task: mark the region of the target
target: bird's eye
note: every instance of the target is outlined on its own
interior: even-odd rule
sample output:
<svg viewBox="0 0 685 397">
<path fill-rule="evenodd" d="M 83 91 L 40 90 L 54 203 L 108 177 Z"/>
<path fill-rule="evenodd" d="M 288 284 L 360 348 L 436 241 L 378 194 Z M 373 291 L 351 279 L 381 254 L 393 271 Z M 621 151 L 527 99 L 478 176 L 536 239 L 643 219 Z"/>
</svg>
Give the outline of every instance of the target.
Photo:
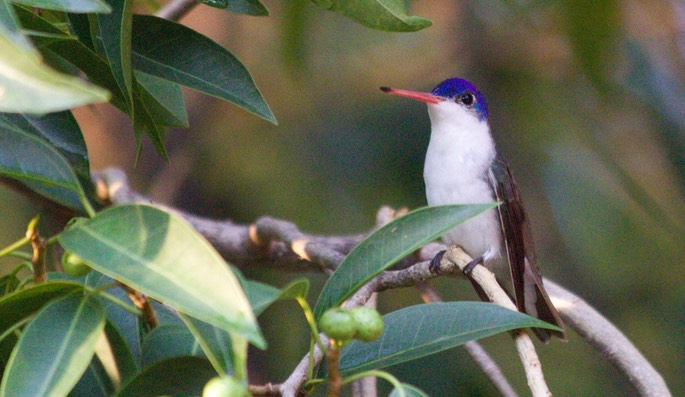
<svg viewBox="0 0 685 397">
<path fill-rule="evenodd" d="M 473 105 L 475 101 L 475 98 L 473 94 L 469 92 L 468 92 L 461 95 L 460 98 L 461 103 L 469 107 Z"/>
</svg>

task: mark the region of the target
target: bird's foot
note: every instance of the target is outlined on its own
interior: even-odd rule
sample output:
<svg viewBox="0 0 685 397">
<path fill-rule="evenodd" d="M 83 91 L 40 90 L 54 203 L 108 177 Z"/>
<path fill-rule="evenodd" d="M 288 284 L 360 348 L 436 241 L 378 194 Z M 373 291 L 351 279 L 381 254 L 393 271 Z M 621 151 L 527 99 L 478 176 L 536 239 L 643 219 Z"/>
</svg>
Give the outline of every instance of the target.
<svg viewBox="0 0 685 397">
<path fill-rule="evenodd" d="M 444 256 L 446 251 L 444 250 L 440 250 L 434 257 L 430 262 L 429 267 L 429 271 L 434 274 L 439 274 L 440 272 L 440 265 L 441 261 Z"/>
<path fill-rule="evenodd" d="M 462 270 L 464 274 L 467 278 L 471 279 L 471 273 L 474 267 L 480 264 L 482 265 L 484 260 L 483 256 L 474 259 L 465 266 Z"/>
</svg>

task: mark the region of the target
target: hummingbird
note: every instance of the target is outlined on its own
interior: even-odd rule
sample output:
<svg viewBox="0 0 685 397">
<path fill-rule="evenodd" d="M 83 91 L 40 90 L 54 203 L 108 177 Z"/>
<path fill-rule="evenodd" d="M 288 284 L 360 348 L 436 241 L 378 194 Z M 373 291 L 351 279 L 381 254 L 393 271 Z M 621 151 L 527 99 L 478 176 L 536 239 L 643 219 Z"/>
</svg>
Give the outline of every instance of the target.
<svg viewBox="0 0 685 397">
<path fill-rule="evenodd" d="M 448 245 L 457 244 L 474 259 L 463 271 L 468 277 L 475 264 L 482 264 L 494 273 L 499 283 L 515 301 L 518 310 L 564 329 L 563 323 L 544 288 L 541 274 L 536 259 L 530 224 L 525 211 L 520 193 L 507 162 L 497 152 L 488 121 L 488 107 L 485 98 L 472 83 L 460 78 L 450 78 L 440 83 L 430 92 L 420 92 L 384 87 L 379 88 L 385 93 L 417 100 L 427 104 L 431 125 L 431 133 L 424 166 L 424 178 L 428 205 L 471 204 L 497 201 L 501 203 L 498 207 L 477 215 L 447 232 L 442 239 Z M 552 335 L 566 340 L 565 332 L 534 328 L 533 330 L 540 340 L 547 342 Z M 436 271 L 444 250 L 431 261 L 431 270 Z M 483 291 L 472 281 L 481 299 L 488 300 Z"/>
</svg>

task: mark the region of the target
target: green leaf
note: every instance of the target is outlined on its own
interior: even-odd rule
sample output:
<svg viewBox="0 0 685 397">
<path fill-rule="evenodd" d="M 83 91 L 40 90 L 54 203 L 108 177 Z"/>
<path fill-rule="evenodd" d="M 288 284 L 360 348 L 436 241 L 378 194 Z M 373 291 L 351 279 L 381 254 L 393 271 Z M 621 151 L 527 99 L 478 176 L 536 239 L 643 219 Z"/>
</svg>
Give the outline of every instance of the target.
<svg viewBox="0 0 685 397">
<path fill-rule="evenodd" d="M 135 114 L 133 121 L 134 132 L 137 140 L 137 152 L 139 157 L 142 146 L 141 137 L 144 132 L 150 138 L 158 154 L 168 162 L 169 160 L 164 141 L 166 132 L 164 127 L 158 123 L 145 102 L 142 100 L 141 93 L 145 93 L 145 91 L 136 80 L 134 82 L 135 89 L 133 95 Z"/>
<path fill-rule="evenodd" d="M 68 118 L 57 116 L 48 117 L 43 124 L 31 118 L 23 116 L 0 115 L 0 174 L 19 180 L 34 190 L 59 203 L 78 210 L 82 209 L 86 194 L 74 169 L 65 155 L 71 157 L 76 162 L 80 150 L 77 135 L 67 136 L 74 132 L 69 125 Z M 76 168 L 83 174 L 87 159 L 81 158 Z M 53 140 L 48 142 L 44 137 Z"/>
<path fill-rule="evenodd" d="M 233 103 L 275 124 L 275 117 L 261 95 L 248 71 L 236 57 L 212 40 L 185 26 L 153 16 L 135 15 L 133 19 L 134 35 L 132 39 L 133 53 L 132 58 L 133 64 L 136 69 L 163 79 L 198 90 L 204 93 Z"/>
<path fill-rule="evenodd" d="M 112 94 L 111 103 L 125 113 L 129 112 L 126 96 L 121 90 L 109 64 L 96 54 L 92 43 L 89 39 L 90 22 L 87 16 L 80 14 L 69 14 L 72 25 L 78 26 L 79 39 L 65 36 L 62 31 L 40 16 L 23 8 L 16 8 L 17 14 L 24 28 L 45 33 L 45 35 L 34 36 L 37 47 L 49 49 L 85 73 L 90 81 L 107 89 Z"/>
<path fill-rule="evenodd" d="M 371 234 L 356 246 L 346 257 L 326 283 L 318 299 L 314 312 L 317 319 L 328 309 L 341 303 L 371 279 L 401 259 L 427 243 L 436 239 L 457 225 L 472 217 L 496 206 L 496 202 L 491 204 L 455 205 L 427 207 L 417 209 L 385 225 Z"/>
<path fill-rule="evenodd" d="M 272 286 L 254 281 L 249 280 L 245 281 L 244 285 L 245 291 L 252 307 L 253 312 L 257 315 L 261 314 L 265 309 L 278 300 L 283 299 L 305 298 L 308 292 L 310 282 L 306 279 L 299 279 L 290 283 L 281 290 Z"/>
<path fill-rule="evenodd" d="M 93 296 L 73 294 L 53 302 L 46 306 L 26 328 L 22 334 L 5 370 L 0 388 L 0 397 L 15 397 L 28 396 L 67 395 L 75 385 L 88 366 L 94 354 L 97 341 L 101 337 L 105 319 L 104 310 Z"/>
<path fill-rule="evenodd" d="M 22 4 L 26 6 L 74 13 L 110 13 L 112 9 L 107 3 L 101 0 L 11 0 L 15 3 Z"/>
<path fill-rule="evenodd" d="M 108 397 L 114 392 L 114 386 L 105 369 L 98 357 L 94 356 L 82 376 L 69 394 L 69 396 Z"/>
<path fill-rule="evenodd" d="M 132 373 L 137 371 L 137 364 L 140 360 L 141 354 L 141 333 L 139 332 L 141 325 L 141 321 L 140 317 L 133 314 L 116 304 L 105 298 L 99 298 L 105 308 L 108 321 L 105 329 L 109 342 L 116 357 L 117 361 L 123 380 L 127 379 Z M 88 287 L 95 288 L 111 284 L 114 280 L 94 270 L 87 275 L 85 283 Z M 129 302 L 130 300 L 126 292 L 121 288 L 110 288 L 106 292 L 110 295 L 124 302 Z"/>
<path fill-rule="evenodd" d="M 140 71 L 135 71 L 136 80 L 140 85 L 138 92 L 142 100 L 146 105 L 150 112 L 154 121 L 161 125 L 176 127 L 189 127 L 185 104 L 180 86 L 177 84 Z"/>
<path fill-rule="evenodd" d="M 89 161 L 87 147 L 80 128 L 71 111 L 64 111 L 40 116 L 32 116 L 24 114 L 0 114 L 0 128 L 13 126 L 29 134 L 46 139 L 64 156 L 79 179 L 82 187 L 91 186 Z"/>
<path fill-rule="evenodd" d="M 105 325 L 105 333 L 120 376 L 121 381 L 126 381 L 134 376 L 138 371 L 138 364 L 134 357 L 129 345 L 120 331 L 109 318 Z M 137 323 L 133 323 L 134 331 L 138 331 Z M 107 302 L 113 304 L 110 302 L 102 298 L 101 303 Z M 107 312 L 109 308 L 105 308 Z"/>
<path fill-rule="evenodd" d="M 10 1 L 6 0 L 0 0 L 0 35 L 5 37 L 13 42 L 24 50 L 34 54 L 35 56 L 37 54 L 31 43 L 20 31 L 21 27 L 14 9 Z"/>
<path fill-rule="evenodd" d="M 97 36 L 100 43 L 111 68 L 115 79 L 119 88 L 124 95 L 129 111 L 127 112 L 134 120 L 133 103 L 133 75 L 131 61 L 132 1 L 130 0 L 108 0 L 112 8 L 112 12 L 106 15 L 100 14 L 97 15 Z"/>
<path fill-rule="evenodd" d="M 248 301 L 237 279 L 215 249 L 184 220 L 176 216 L 152 207 L 141 205 L 126 205 L 107 209 L 91 219 L 77 222 L 59 235 L 59 240 L 65 249 L 80 256 L 96 270 L 128 285 L 180 311 L 232 333 L 242 334 L 258 347 L 265 345 Z"/>
<path fill-rule="evenodd" d="M 378 369 L 423 357 L 458 346 L 466 342 L 490 336 L 513 329 L 535 327 L 540 328 L 559 329 L 552 325 L 522 313 L 504 308 L 496 304 L 480 302 L 446 302 L 422 304 L 404 308 L 384 316 L 385 331 L 379 340 L 368 343 L 354 341 L 345 347 L 341 353 L 340 369 L 343 374 L 350 374 L 372 369 Z"/>
<path fill-rule="evenodd" d="M 165 395 L 201 395 L 203 387 L 209 380 L 217 375 L 209 362 L 205 358 L 191 357 L 177 357 L 158 362 L 146 369 L 135 378 L 123 385 L 116 397 L 143 397 Z"/>
<path fill-rule="evenodd" d="M 83 289 L 81 285 L 71 282 L 56 281 L 44 283 L 23 289 L 4 296 L 0 300 L 0 333 L 4 332 L 10 327 L 19 321 L 31 315 L 52 300 Z"/>
<path fill-rule="evenodd" d="M 397 387 L 390 393 L 389 397 L 402 397 L 400 396 L 409 397 L 430 397 L 426 393 L 414 386 L 402 382 L 400 391 Z"/>
<path fill-rule="evenodd" d="M 416 16 L 412 16 L 408 15 L 405 2 L 404 0 L 312 0 L 314 3 L 323 8 L 337 13 L 352 19 L 365 26 L 374 29 L 386 31 L 403 32 L 408 32 L 417 31 L 432 25 L 432 21 Z"/>
<path fill-rule="evenodd" d="M 186 325 L 188 330 L 194 338 L 194 347 L 201 349 L 211 362 L 215 363 L 215 367 L 219 367 L 224 375 L 232 372 L 234 356 L 231 337 L 226 331 L 196 319 L 181 314 L 181 317 Z"/>
<path fill-rule="evenodd" d="M 171 358 L 189 356 L 204 357 L 203 351 L 193 335 L 186 327 L 180 324 L 162 324 L 151 331 L 147 334 L 143 342 L 142 349 L 142 367 L 146 368 L 158 362 Z"/>
<path fill-rule="evenodd" d="M 0 34 L 0 94 L 0 112 L 33 113 L 44 113 L 60 111 L 88 104 L 106 102 L 109 98 L 109 93 L 103 89 L 74 77 L 57 72 L 45 65 L 37 55 L 18 46 L 5 36 Z"/>
<path fill-rule="evenodd" d="M 257 0 L 200 0 L 200 2 L 212 7 L 223 9 L 227 9 L 232 12 L 242 14 L 257 16 L 264 16 L 269 15 L 267 8 Z"/>
</svg>

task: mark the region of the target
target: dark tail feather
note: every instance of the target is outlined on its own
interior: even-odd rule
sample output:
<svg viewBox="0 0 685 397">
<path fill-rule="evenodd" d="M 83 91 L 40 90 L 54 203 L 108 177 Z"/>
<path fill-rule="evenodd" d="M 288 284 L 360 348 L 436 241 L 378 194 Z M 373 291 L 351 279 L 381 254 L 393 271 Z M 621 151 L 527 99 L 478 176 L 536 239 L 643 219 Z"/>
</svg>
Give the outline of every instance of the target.
<svg viewBox="0 0 685 397">
<path fill-rule="evenodd" d="M 562 331 L 558 331 L 540 328 L 532 328 L 533 331 L 542 342 L 548 342 L 552 335 L 557 337 L 566 342 L 567 338 L 564 324 L 545 290 L 540 278 L 536 277 L 536 292 L 537 298 L 536 303 L 537 317 L 542 320 L 557 326 L 562 329 Z"/>
</svg>

